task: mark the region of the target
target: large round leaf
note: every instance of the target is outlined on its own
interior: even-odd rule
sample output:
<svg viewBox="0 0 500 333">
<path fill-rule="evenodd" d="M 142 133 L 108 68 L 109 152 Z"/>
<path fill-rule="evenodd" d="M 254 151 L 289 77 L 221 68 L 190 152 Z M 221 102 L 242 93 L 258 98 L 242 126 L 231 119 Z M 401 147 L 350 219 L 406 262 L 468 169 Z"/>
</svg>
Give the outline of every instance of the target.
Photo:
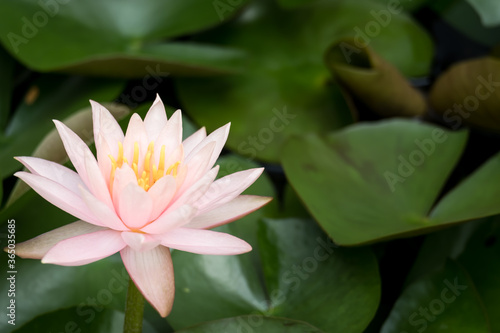
<svg viewBox="0 0 500 333">
<path fill-rule="evenodd" d="M 250 316 L 242 316 L 224 319 L 205 323 L 189 328 L 178 331 L 175 333 L 210 333 L 233 332 L 254 332 L 254 331 L 270 333 L 322 333 L 324 332 L 308 324 L 303 322 L 280 318 L 268 317 L 260 315 L 252 315 Z"/>
<path fill-rule="evenodd" d="M 252 253 L 231 257 L 194 255 L 177 251 L 173 254 L 176 278 L 176 298 L 173 311 L 168 320 L 174 328 L 181 328 L 207 321 L 242 315 L 259 314 L 287 318 L 306 322 L 325 332 L 362 332 L 374 316 L 379 301 L 380 285 L 376 260 L 369 249 L 341 249 L 334 246 L 326 235 L 319 230 L 311 220 L 284 219 L 282 220 L 266 220 L 260 223 L 258 234 L 258 244 L 252 244 L 254 248 Z M 237 222 L 220 229 L 244 238 L 252 229 L 247 227 L 244 233 Z M 250 320 L 243 323 L 251 328 L 255 321 Z M 251 258 L 260 255 L 257 261 Z M 252 231 L 257 232 L 255 224 Z M 260 267 L 254 264 L 260 261 Z"/>
<path fill-rule="evenodd" d="M 242 55 L 236 51 L 189 43 L 166 43 L 162 40 L 167 38 L 171 39 L 216 25 L 236 12 L 245 1 L 239 1 L 237 5 L 231 6 L 229 13 L 221 13 L 211 1 L 195 0 L 175 1 L 149 0 L 138 2 L 133 0 L 121 1 L 114 0 L 104 2 L 96 0 L 80 1 L 55 0 L 53 1 L 3 1 L 0 13 L 0 30 L 5 32 L 0 37 L 1 43 L 17 58 L 28 67 L 41 71 L 60 71 L 96 75 L 106 75 L 122 77 L 141 77 L 146 75 L 145 84 L 150 85 L 149 78 L 153 79 L 159 75 L 164 76 L 170 73 L 216 73 L 233 71 Z"/>
<path fill-rule="evenodd" d="M 329 74 L 323 63 L 323 53 L 334 42 L 345 37 L 357 37 L 360 49 L 369 45 L 385 59 L 394 65 L 405 74 L 414 76 L 425 75 L 428 71 L 432 56 L 432 44 L 427 34 L 408 17 L 402 14 L 383 16 L 380 24 L 374 17 L 387 11 L 387 6 L 373 1 L 330 1 L 314 3 L 291 10 L 285 10 L 272 1 L 257 1 L 248 7 L 236 21 L 201 37 L 201 41 L 207 41 L 239 48 L 247 52 L 249 56 L 245 71 L 238 75 L 205 79 L 181 78 L 176 81 L 180 97 L 186 111 L 199 123 L 213 129 L 229 121 L 233 122 L 233 131 L 227 145 L 240 154 L 269 161 L 277 161 L 280 150 L 286 138 L 295 133 L 312 132 L 324 133 L 343 126 L 353 120 L 337 85 L 330 82 Z M 348 48 L 342 51 L 347 56 L 360 51 Z M 365 31 L 372 26 L 378 27 L 377 34 Z"/>
</svg>

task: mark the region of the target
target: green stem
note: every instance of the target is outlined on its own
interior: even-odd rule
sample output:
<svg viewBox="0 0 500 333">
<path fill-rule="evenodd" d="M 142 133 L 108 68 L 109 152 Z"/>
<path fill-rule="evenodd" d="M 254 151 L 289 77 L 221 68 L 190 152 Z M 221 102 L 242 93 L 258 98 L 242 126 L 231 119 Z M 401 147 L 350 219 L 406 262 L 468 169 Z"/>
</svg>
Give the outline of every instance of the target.
<svg viewBox="0 0 500 333">
<path fill-rule="evenodd" d="M 143 296 L 134 283 L 132 279 L 130 279 L 128 288 L 126 304 L 125 313 L 124 329 L 124 333 L 142 333 L 142 327 L 144 307 L 144 303 L 145 301 Z"/>
</svg>

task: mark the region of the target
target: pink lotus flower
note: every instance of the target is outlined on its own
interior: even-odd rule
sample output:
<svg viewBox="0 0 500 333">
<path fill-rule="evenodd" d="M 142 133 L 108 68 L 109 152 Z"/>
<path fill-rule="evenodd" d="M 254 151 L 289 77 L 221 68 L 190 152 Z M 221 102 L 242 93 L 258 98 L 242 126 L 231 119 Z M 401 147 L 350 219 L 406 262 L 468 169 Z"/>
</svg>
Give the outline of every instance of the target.
<svg viewBox="0 0 500 333">
<path fill-rule="evenodd" d="M 43 263 L 71 266 L 84 265 L 109 256 L 119 251 L 129 275 L 143 295 L 164 318 L 171 312 L 174 295 L 174 280 L 173 267 L 169 248 L 201 254 L 232 255 L 248 252 L 252 247 L 244 241 L 229 234 L 206 230 L 230 222 L 254 211 L 269 202 L 272 198 L 240 194 L 261 175 L 263 168 L 245 170 L 215 180 L 219 167 L 214 165 L 226 141 L 229 131 L 229 123 L 207 136 L 204 127 L 182 142 L 182 123 L 180 109 L 167 119 L 162 101 L 158 96 L 143 121 L 136 113 L 132 116 L 125 135 L 109 111 L 92 100 L 94 136 L 97 153 L 97 160 L 83 141 L 60 121 L 54 122 L 76 172 L 58 164 L 34 157 L 20 157 L 16 158 L 31 172 L 19 172 L 15 173 L 45 199 L 80 220 L 43 234 L 17 246 L 16 253 L 23 258 L 41 259 Z"/>
</svg>

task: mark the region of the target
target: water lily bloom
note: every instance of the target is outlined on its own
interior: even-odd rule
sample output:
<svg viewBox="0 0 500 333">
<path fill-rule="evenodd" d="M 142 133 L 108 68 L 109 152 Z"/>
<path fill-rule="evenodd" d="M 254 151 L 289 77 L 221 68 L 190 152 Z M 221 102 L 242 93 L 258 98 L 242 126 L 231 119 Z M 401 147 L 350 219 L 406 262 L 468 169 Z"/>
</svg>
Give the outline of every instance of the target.
<svg viewBox="0 0 500 333">
<path fill-rule="evenodd" d="M 228 223 L 254 211 L 268 202 L 272 198 L 240 194 L 261 175 L 263 168 L 240 171 L 215 180 L 219 167 L 214 165 L 228 137 L 229 123 L 207 136 L 204 127 L 182 141 L 182 123 L 180 109 L 168 119 L 162 102 L 158 96 L 143 121 L 138 114 L 132 115 L 125 135 L 112 115 L 101 105 L 91 100 L 97 160 L 83 141 L 60 121 L 54 122 L 76 172 L 56 163 L 33 157 L 20 157 L 16 158 L 30 171 L 15 174 L 49 202 L 79 219 L 74 222 L 17 245 L 16 252 L 20 257 L 39 259 L 44 263 L 71 266 L 88 264 L 119 252 L 129 275 L 143 295 L 163 317 L 168 315 L 172 307 L 174 295 L 174 279 L 170 248 L 201 254 L 232 255 L 248 252 L 252 249 L 248 243 L 231 235 L 206 229 Z"/>
</svg>

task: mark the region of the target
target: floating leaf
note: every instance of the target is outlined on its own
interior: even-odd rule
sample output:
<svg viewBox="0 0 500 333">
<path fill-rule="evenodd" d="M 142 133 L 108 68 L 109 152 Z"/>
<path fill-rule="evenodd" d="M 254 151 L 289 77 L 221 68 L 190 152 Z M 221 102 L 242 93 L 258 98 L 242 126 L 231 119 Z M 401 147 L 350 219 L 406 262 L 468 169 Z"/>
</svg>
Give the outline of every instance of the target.
<svg viewBox="0 0 500 333">
<path fill-rule="evenodd" d="M 0 14 L 0 30 L 8 32 L 0 36 L 1 42 L 19 61 L 31 68 L 41 72 L 54 71 L 61 71 L 78 74 L 120 77 L 144 77 L 144 86 L 158 85 L 155 81 L 158 76 L 165 76 L 170 73 L 181 74 L 206 74 L 223 73 L 238 70 L 242 56 L 241 52 L 214 46 L 183 42 L 166 43 L 163 39 L 171 39 L 202 30 L 218 24 L 236 13 L 246 1 L 239 1 L 237 5 L 231 5 L 229 10 L 221 10 L 217 5 L 217 1 L 192 0 L 176 1 L 147 0 L 139 3 L 133 0 L 104 2 L 98 0 L 37 2 L 28 0 L 18 1 L 11 0 L 3 2 Z M 48 48 L 54 52 L 47 52 Z"/>
<path fill-rule="evenodd" d="M 476 11 L 478 13 L 482 23 L 486 27 L 492 27 L 500 25 L 500 6 L 498 5 L 498 1 L 494 0 L 466 0 Z"/>
<path fill-rule="evenodd" d="M 351 1 L 344 0 L 338 1 L 331 0 L 315 3 L 287 11 L 272 1 L 256 1 L 248 6 L 238 19 L 225 26 L 197 38 L 201 41 L 226 45 L 240 49 L 249 55 L 245 71 L 238 75 L 212 78 L 178 78 L 176 82 L 184 109 L 199 123 L 212 130 L 227 122 L 232 121 L 232 130 L 227 146 L 239 154 L 268 161 L 277 162 L 282 146 L 288 137 L 294 134 L 307 132 L 324 133 L 345 126 L 353 120 L 338 86 L 330 84 L 330 75 L 323 62 L 323 54 L 332 43 L 340 38 L 357 36 L 361 48 L 369 45 L 385 59 L 394 65 L 406 75 L 414 76 L 427 75 L 432 57 L 432 43 L 426 32 L 407 16 L 400 14 L 386 14 L 387 6 L 369 0 Z M 366 30 L 374 27 L 373 33 Z"/>
</svg>

